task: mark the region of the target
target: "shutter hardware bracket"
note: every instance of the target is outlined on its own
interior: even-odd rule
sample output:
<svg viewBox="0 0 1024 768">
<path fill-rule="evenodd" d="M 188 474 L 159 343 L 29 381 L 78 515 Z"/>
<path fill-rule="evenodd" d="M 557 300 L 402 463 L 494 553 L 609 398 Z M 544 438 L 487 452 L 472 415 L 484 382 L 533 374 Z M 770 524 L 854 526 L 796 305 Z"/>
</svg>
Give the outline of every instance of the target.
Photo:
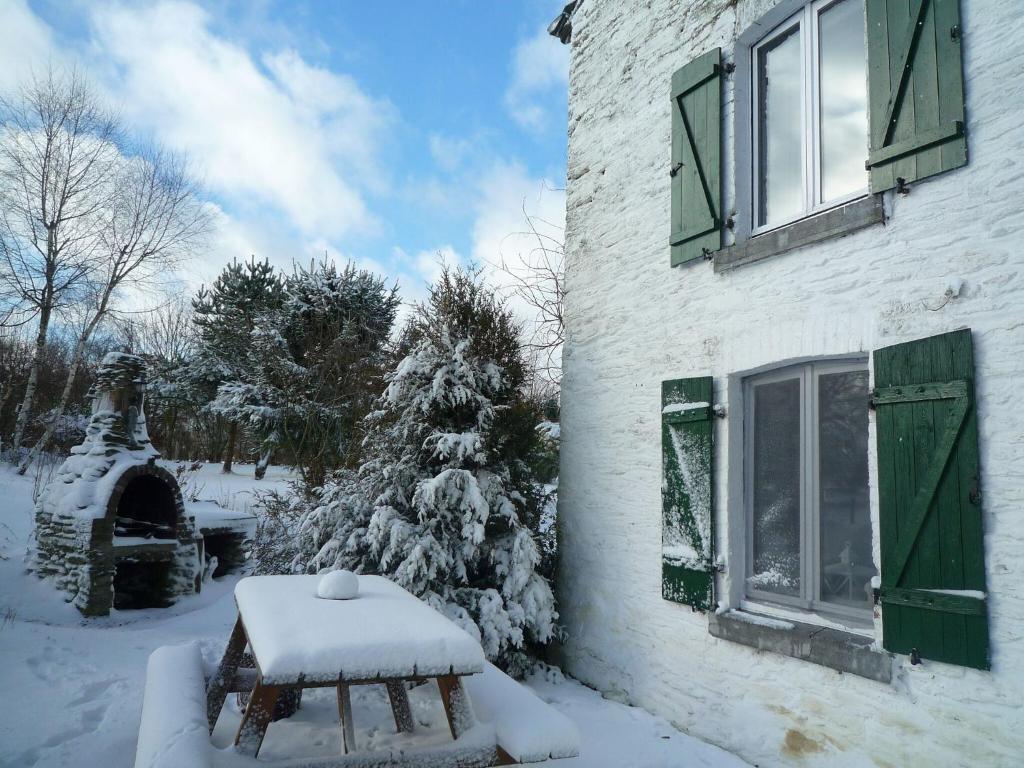
<svg viewBox="0 0 1024 768">
<path fill-rule="evenodd" d="M 680 169 L 685 165 L 681 161 L 674 164 L 670 169 L 670 177 L 675 177 Z"/>
<path fill-rule="evenodd" d="M 921 665 L 922 661 L 921 657 L 917 648 L 915 647 L 911 649 L 910 656 L 910 661 L 912 665 Z"/>
<path fill-rule="evenodd" d="M 905 195 L 909 195 L 911 190 L 904 177 L 898 177 L 896 180 L 896 190 L 898 194 Z"/>
<path fill-rule="evenodd" d="M 951 39 L 954 41 L 959 41 L 961 38 L 961 30 L 959 25 L 953 25 L 950 31 Z"/>
</svg>

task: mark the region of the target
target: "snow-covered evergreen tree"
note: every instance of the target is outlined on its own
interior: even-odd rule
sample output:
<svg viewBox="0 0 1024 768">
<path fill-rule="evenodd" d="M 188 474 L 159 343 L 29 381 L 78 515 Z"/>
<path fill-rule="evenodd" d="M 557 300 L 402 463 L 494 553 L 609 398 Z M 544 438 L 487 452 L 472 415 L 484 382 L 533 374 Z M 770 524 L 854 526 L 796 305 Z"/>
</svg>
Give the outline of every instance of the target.
<svg viewBox="0 0 1024 768">
<path fill-rule="evenodd" d="M 284 279 L 280 307 L 254 318 L 243 353 L 245 363 L 237 365 L 238 375 L 221 383 L 210 409 L 264 437 L 264 445 L 280 448 L 284 460 L 295 463 L 307 487 L 321 486 L 329 471 L 353 462 L 358 453 L 360 420 L 371 409 L 384 372 L 388 342 L 399 303 L 396 289 L 388 289 L 382 279 L 351 264 L 340 270 L 327 261 L 297 268 Z"/>
<path fill-rule="evenodd" d="M 338 566 L 388 576 L 478 636 L 487 655 L 515 673 L 524 671 L 530 648 L 548 642 L 555 632 L 557 616 L 550 584 L 536 571 L 541 558 L 535 536 L 539 520 L 538 487 L 525 460 L 536 444 L 538 411 L 524 396 L 526 372 L 519 341 L 519 330 L 506 306 L 469 271 L 445 272 L 402 335 L 404 357 L 391 374 L 377 410 L 367 417 L 366 462 L 359 473 L 342 472 L 320 492 L 319 505 L 305 516 L 300 536 L 310 571 Z"/>
<path fill-rule="evenodd" d="M 188 368 L 189 385 L 195 396 L 210 404 L 210 410 L 229 420 L 228 442 L 224 455 L 224 472 L 231 472 L 240 415 L 216 399 L 220 386 L 250 381 L 254 376 L 251 349 L 254 331 L 280 310 L 284 294 L 280 277 L 268 261 L 257 262 L 254 256 L 249 262 L 234 261 L 226 267 L 210 289 L 202 288 L 193 301 L 194 322 L 198 329 L 199 341 L 197 353 Z"/>
</svg>

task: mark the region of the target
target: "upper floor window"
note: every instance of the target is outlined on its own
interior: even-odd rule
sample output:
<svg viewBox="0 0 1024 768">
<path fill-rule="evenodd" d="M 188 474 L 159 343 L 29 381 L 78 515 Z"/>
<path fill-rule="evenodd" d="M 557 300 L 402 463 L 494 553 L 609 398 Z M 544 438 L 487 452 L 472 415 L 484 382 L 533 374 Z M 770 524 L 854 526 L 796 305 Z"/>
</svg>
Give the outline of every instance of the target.
<svg viewBox="0 0 1024 768">
<path fill-rule="evenodd" d="M 868 173 L 864 166 L 868 150 L 867 85 L 864 8 L 863 0 L 818 0 L 785 22 L 751 48 L 754 178 L 754 232 L 764 231 L 867 193 Z"/>
</svg>

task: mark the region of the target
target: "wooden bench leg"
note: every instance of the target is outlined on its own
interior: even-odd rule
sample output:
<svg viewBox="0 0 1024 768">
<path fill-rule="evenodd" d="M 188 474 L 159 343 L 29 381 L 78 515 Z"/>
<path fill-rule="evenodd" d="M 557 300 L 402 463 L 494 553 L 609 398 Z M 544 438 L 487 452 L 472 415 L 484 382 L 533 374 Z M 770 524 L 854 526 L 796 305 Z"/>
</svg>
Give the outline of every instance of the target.
<svg viewBox="0 0 1024 768">
<path fill-rule="evenodd" d="M 460 677 L 456 676 L 442 676 L 437 678 L 437 682 L 453 739 L 457 739 L 475 725 L 475 718 Z"/>
<path fill-rule="evenodd" d="M 258 679 L 248 702 L 236 735 L 235 743 L 242 754 L 256 758 L 258 754 L 267 729 L 272 719 L 274 710 L 281 688 L 277 686 L 263 684 L 261 679 Z"/>
<path fill-rule="evenodd" d="M 349 684 L 339 683 L 337 689 L 338 709 L 342 727 L 344 752 L 348 754 L 356 751 L 356 743 Z"/>
<path fill-rule="evenodd" d="M 385 684 L 393 713 L 397 731 L 401 733 L 412 733 L 414 729 L 414 723 L 409 702 L 408 695 L 405 685 L 402 681 L 392 681 Z"/>
<path fill-rule="evenodd" d="M 241 617 L 237 617 L 226 648 L 216 672 L 209 682 L 207 689 L 207 714 L 209 731 L 212 733 L 229 690 L 235 682 L 235 677 L 243 656 L 247 640 Z"/>
</svg>

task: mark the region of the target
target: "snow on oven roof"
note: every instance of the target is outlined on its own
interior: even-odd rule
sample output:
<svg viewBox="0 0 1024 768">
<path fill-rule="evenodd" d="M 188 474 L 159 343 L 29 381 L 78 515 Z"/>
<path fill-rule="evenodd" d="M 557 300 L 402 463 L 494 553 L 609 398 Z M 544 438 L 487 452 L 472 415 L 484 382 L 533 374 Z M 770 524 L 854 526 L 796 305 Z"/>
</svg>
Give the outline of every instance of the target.
<svg viewBox="0 0 1024 768">
<path fill-rule="evenodd" d="M 349 600 L 333 600 L 317 598 L 318 576 L 256 576 L 243 579 L 235 586 L 235 597 L 252 649 L 266 684 L 295 682 L 301 673 L 307 682 L 372 679 L 379 677 L 437 676 L 447 674 L 469 674 L 482 672 L 485 659 L 480 645 L 468 633 L 394 583 L 382 577 L 359 575 L 359 597 Z"/>
</svg>

